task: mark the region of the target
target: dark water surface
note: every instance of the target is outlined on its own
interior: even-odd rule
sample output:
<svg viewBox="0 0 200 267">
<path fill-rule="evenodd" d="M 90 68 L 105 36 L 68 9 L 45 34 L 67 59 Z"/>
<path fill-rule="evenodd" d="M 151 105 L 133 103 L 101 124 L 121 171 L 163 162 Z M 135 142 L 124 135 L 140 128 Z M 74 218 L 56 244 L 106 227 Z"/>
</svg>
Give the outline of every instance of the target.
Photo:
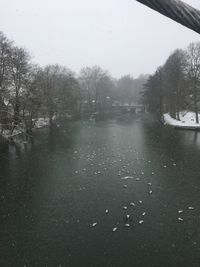
<svg viewBox="0 0 200 267">
<path fill-rule="evenodd" d="M 67 266 L 88 267 L 92 266 L 155 267 L 187 267 L 200 266 L 200 133 L 163 128 L 148 118 L 142 118 L 127 122 L 110 121 L 97 123 L 89 122 L 78 122 L 62 126 L 50 133 L 48 129 L 38 133 L 34 144 L 24 144 L 13 146 L 1 145 L 0 162 L 0 199 L 1 203 L 0 220 L 0 266 L 26 267 L 33 266 L 55 266 L 60 267 Z M 133 179 L 122 180 L 126 176 L 133 176 Z M 130 219 L 126 219 L 126 214 L 130 214 Z M 117 227 L 117 231 L 113 232 L 113 227 Z M 127 222 L 131 227 L 124 227 Z M 91 226 L 97 221 L 97 226 Z M 129 204 L 134 202 L 135 206 Z M 127 210 L 122 209 L 126 206 Z"/>
</svg>

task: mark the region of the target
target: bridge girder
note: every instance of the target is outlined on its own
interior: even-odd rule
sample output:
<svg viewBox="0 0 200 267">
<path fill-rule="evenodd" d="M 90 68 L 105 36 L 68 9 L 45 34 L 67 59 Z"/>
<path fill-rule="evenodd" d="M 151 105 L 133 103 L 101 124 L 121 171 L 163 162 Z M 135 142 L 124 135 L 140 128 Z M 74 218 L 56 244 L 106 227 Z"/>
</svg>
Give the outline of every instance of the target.
<svg viewBox="0 0 200 267">
<path fill-rule="evenodd" d="M 145 5 L 162 14 L 179 23 L 196 32 L 200 34 L 200 12 L 199 10 L 194 8 L 180 0 L 135 0 Z"/>
</svg>

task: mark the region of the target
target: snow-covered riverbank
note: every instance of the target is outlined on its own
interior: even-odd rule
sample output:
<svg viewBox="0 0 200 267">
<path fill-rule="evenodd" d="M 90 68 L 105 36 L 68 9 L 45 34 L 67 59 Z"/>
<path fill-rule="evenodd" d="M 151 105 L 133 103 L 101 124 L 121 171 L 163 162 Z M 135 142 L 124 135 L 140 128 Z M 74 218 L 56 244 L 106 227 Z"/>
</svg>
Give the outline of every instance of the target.
<svg viewBox="0 0 200 267">
<path fill-rule="evenodd" d="M 38 129 L 44 127 L 49 126 L 49 118 L 38 118 L 36 122 L 35 123 L 35 127 L 34 128 Z"/>
<path fill-rule="evenodd" d="M 1 133 L 1 136 L 6 139 L 9 139 L 17 136 L 23 134 L 25 134 L 25 129 L 21 127 L 19 127 L 19 126 L 15 128 L 11 134 L 11 131 L 9 130 L 4 129 Z M 38 129 L 49 126 L 49 119 L 47 118 L 38 118 L 34 123 L 34 128 L 32 130 Z M 0 130 L 1 132 L 1 128 L 0 126 Z"/>
<path fill-rule="evenodd" d="M 197 124 L 196 121 L 195 113 L 193 112 L 188 111 L 184 111 L 180 112 L 180 121 L 173 118 L 168 113 L 164 114 L 163 115 L 164 124 L 177 128 L 188 129 L 196 130 L 200 130 L 200 124 Z M 199 122 L 200 120 L 200 113 L 199 115 Z"/>
</svg>

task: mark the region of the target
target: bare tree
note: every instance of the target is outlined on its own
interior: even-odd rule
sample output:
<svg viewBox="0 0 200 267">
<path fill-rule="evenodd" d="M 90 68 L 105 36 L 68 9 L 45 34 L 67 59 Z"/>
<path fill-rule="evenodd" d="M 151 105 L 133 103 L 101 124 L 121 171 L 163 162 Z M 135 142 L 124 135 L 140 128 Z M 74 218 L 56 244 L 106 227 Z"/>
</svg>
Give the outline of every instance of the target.
<svg viewBox="0 0 200 267">
<path fill-rule="evenodd" d="M 43 109 L 43 113 L 47 113 L 51 125 L 53 122 L 53 117 L 56 116 L 62 117 L 70 110 L 76 109 L 77 102 L 79 98 L 79 86 L 78 82 L 74 76 L 74 74 L 68 69 L 64 67 L 57 65 L 49 65 L 40 71 L 39 76 L 39 86 L 42 93 Z"/>
<path fill-rule="evenodd" d="M 95 67 L 86 67 L 82 69 L 81 70 L 79 78 L 83 96 L 86 100 L 90 111 L 91 111 L 93 107 L 96 111 L 100 109 L 102 109 L 106 95 L 108 94 L 109 90 L 112 86 L 111 80 L 109 74 L 98 66 L 93 66 Z M 94 102 L 94 107 L 93 106 L 92 102 L 93 104 Z"/>
<path fill-rule="evenodd" d="M 191 96 L 192 96 L 196 118 L 196 123 L 199 123 L 198 110 L 198 104 L 200 92 L 199 90 L 200 88 L 200 44 L 199 42 L 197 43 L 191 43 L 188 48 L 187 50 L 188 70 L 188 77 L 191 90 L 192 94 Z"/>
<path fill-rule="evenodd" d="M 164 108 L 164 97 L 163 78 L 163 67 L 159 67 L 154 74 L 149 77 L 147 81 L 144 85 L 142 94 L 143 96 L 143 100 L 142 102 L 147 108 L 151 113 L 155 114 L 158 119 L 161 119 L 163 114 Z"/>
<path fill-rule="evenodd" d="M 12 46 L 12 42 L 7 39 L 5 35 L 1 32 L 0 33 L 0 120 L 2 128 L 1 127 L 2 132 L 5 125 L 7 128 L 8 120 L 8 109 L 7 111 L 9 101 L 8 100 L 8 88 L 9 88 L 11 84 L 10 69 L 10 61 Z"/>
<path fill-rule="evenodd" d="M 168 108 L 172 116 L 178 118 L 176 119 L 180 120 L 179 112 L 184 106 L 185 100 L 184 102 L 185 96 L 185 89 L 186 69 L 187 63 L 185 50 L 177 49 L 170 55 L 165 64 L 163 69 L 164 73 L 164 82 L 163 86 L 165 87 L 165 92 Z"/>
<path fill-rule="evenodd" d="M 26 82 L 26 88 L 20 98 L 20 102 L 22 111 L 21 118 L 25 128 L 26 133 L 30 133 L 31 132 L 33 127 L 34 127 L 34 123 L 37 119 L 39 115 L 41 107 L 42 107 L 42 93 L 41 89 L 39 85 L 39 76 L 41 69 L 36 65 L 31 65 L 30 69 L 29 70 L 29 74 L 28 78 Z"/>
<path fill-rule="evenodd" d="M 30 71 L 30 56 L 28 52 L 23 48 L 15 47 L 13 47 L 11 52 L 10 67 L 11 74 L 12 80 L 12 85 L 9 90 L 12 106 L 13 104 L 14 116 L 13 118 L 14 126 L 12 130 L 19 124 L 20 120 L 20 112 L 21 110 L 20 99 L 23 94 L 27 89 L 26 85 L 27 85 L 30 75 L 29 77 Z"/>
</svg>

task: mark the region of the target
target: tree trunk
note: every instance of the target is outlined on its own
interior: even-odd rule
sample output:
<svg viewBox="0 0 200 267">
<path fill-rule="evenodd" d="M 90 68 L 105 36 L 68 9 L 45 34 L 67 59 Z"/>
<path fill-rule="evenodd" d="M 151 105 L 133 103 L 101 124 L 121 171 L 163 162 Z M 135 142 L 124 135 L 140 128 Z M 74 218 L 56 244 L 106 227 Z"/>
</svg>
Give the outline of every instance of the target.
<svg viewBox="0 0 200 267">
<path fill-rule="evenodd" d="M 160 87 L 159 103 L 159 111 L 160 115 L 159 113 L 161 119 L 163 115 L 163 99 L 162 88 Z"/>
<path fill-rule="evenodd" d="M 181 121 L 180 120 L 180 93 L 178 92 L 180 92 L 178 88 L 176 91 L 176 104 L 177 116 L 177 120 Z"/>
<path fill-rule="evenodd" d="M 178 109 L 177 114 L 177 120 L 181 121 L 180 120 L 180 114 Z"/>
<path fill-rule="evenodd" d="M 197 89 L 195 85 L 194 92 L 194 108 L 196 120 L 196 123 L 199 124 L 198 110 L 197 101 Z"/>
<path fill-rule="evenodd" d="M 15 97 L 14 112 L 14 125 L 17 126 L 19 122 L 19 117 L 20 107 L 19 98 L 18 89 L 16 89 Z"/>
<path fill-rule="evenodd" d="M 53 124 L 53 112 L 51 111 L 49 111 L 49 123 L 51 127 Z"/>
<path fill-rule="evenodd" d="M 95 97 L 95 111 L 96 113 L 99 108 L 98 107 L 98 93 L 96 88 Z"/>
</svg>

